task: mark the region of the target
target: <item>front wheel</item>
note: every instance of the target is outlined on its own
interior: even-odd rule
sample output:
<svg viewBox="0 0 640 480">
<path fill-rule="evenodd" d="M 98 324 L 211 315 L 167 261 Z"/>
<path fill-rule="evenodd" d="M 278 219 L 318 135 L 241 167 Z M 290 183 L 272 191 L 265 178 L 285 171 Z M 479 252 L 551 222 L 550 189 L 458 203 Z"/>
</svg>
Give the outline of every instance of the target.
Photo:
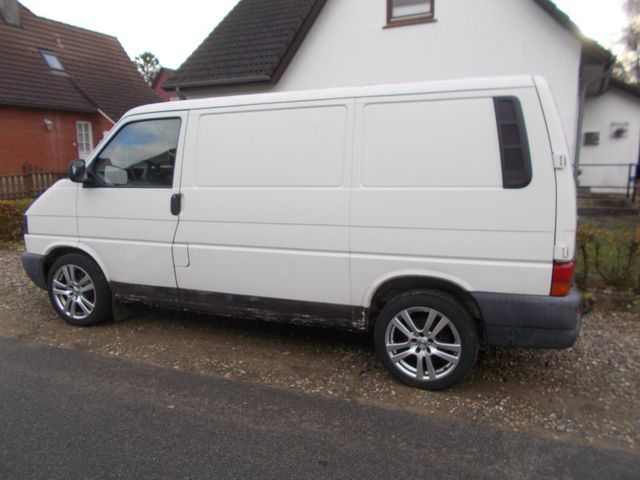
<svg viewBox="0 0 640 480">
<path fill-rule="evenodd" d="M 376 322 L 374 335 L 377 354 L 385 366 L 396 379 L 410 386 L 430 390 L 439 390 L 449 388 L 464 380 L 471 371 L 475 362 L 479 346 L 478 333 L 473 320 L 465 309 L 452 297 L 436 290 L 410 293 L 397 297 L 386 305 L 380 313 Z"/>
<path fill-rule="evenodd" d="M 95 262 L 84 255 L 74 253 L 65 255 L 55 261 L 49 271 L 47 282 L 48 291 L 51 303 L 59 316 L 69 323 L 76 326 L 90 326 L 105 322 L 111 315 L 111 292 L 108 284 L 102 272 Z"/>
</svg>

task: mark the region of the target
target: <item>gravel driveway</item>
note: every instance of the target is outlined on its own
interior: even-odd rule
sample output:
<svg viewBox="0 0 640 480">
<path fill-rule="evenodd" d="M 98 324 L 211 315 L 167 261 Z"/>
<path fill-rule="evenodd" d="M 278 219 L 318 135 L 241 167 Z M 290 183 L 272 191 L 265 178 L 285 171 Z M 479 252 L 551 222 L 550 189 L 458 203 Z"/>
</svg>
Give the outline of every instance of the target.
<svg viewBox="0 0 640 480">
<path fill-rule="evenodd" d="M 45 292 L 32 285 L 22 271 L 19 260 L 20 248 L 0 247 L 0 336 L 84 351 L 209 375 L 226 377 L 383 406 L 495 426 L 508 430 L 534 433 L 573 442 L 593 443 L 602 446 L 636 450 L 640 441 L 640 311 L 638 303 L 627 312 L 595 311 L 585 317 L 581 337 L 572 349 L 557 351 L 515 350 L 486 350 L 482 352 L 471 378 L 453 390 L 436 393 L 410 389 L 393 381 L 376 359 L 371 339 L 366 336 L 321 329 L 270 324 L 145 308 L 139 315 L 120 322 L 89 328 L 75 328 L 66 324 L 53 313 Z"/>
</svg>

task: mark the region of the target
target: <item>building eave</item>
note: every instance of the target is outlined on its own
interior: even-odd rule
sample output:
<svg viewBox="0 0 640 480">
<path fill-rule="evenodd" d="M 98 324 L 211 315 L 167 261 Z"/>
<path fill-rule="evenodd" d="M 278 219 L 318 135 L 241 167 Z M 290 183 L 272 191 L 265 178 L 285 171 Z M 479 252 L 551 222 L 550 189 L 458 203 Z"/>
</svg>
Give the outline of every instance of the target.
<svg viewBox="0 0 640 480">
<path fill-rule="evenodd" d="M 78 113 L 98 113 L 98 108 L 90 108 L 70 107 L 62 105 L 47 104 L 46 102 L 31 101 L 25 100 L 18 100 L 0 99 L 0 107 L 8 107 L 29 108 L 43 110 L 64 111 Z"/>
<path fill-rule="evenodd" d="M 163 84 L 161 88 L 166 91 L 172 90 L 179 88 L 182 90 L 192 88 L 221 87 L 235 85 L 263 83 L 267 83 L 271 82 L 273 77 L 268 75 L 259 75 L 261 76 L 232 78 L 226 79 L 219 79 L 198 81 L 186 82 L 181 82 L 173 84 L 168 81 Z"/>
<path fill-rule="evenodd" d="M 640 84 L 635 85 L 624 82 L 624 81 L 614 77 L 611 77 L 610 84 L 611 88 L 615 88 L 633 96 L 640 99 Z"/>
</svg>

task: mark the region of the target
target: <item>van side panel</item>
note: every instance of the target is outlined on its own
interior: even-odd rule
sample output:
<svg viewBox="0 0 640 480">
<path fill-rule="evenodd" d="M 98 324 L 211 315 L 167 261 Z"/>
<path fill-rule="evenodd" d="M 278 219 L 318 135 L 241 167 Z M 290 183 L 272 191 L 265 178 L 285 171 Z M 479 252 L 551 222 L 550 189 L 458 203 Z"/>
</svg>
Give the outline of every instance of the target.
<svg viewBox="0 0 640 480">
<path fill-rule="evenodd" d="M 349 249 L 349 179 L 354 100 L 327 101 L 197 110 L 191 112 L 182 188 L 183 206 L 175 242 L 188 246 L 189 267 L 175 267 L 178 286 L 181 291 L 227 293 L 247 297 L 255 297 L 350 306 Z"/>
<path fill-rule="evenodd" d="M 45 255 L 54 248 L 60 245 L 67 246 L 76 246 L 77 239 L 76 201 L 78 186 L 66 178 L 57 182 L 40 196 L 27 210 L 29 233 L 24 236 L 26 251 L 34 254 Z"/>
<path fill-rule="evenodd" d="M 418 275 L 429 276 L 450 281 L 469 291 L 548 295 L 551 281 L 555 220 L 555 184 L 551 152 L 544 120 L 534 88 L 519 88 L 510 90 L 470 92 L 444 94 L 362 98 L 357 100 L 352 205 L 351 267 L 353 304 L 368 306 L 376 287 L 389 278 Z M 531 183 L 523 189 L 505 189 L 502 185 L 501 162 L 493 97 L 518 97 L 522 107 L 531 151 L 533 174 Z"/>
<path fill-rule="evenodd" d="M 563 131 L 562 123 L 549 86 L 545 80 L 539 77 L 534 77 L 542 107 L 544 111 L 553 154 L 557 157 L 564 157 L 566 161 L 564 166 L 555 170 L 557 189 L 556 245 L 558 246 L 554 260 L 562 262 L 571 261 L 576 255 L 575 246 L 577 223 L 577 202 L 576 185 L 573 167 L 565 135 Z"/>
</svg>

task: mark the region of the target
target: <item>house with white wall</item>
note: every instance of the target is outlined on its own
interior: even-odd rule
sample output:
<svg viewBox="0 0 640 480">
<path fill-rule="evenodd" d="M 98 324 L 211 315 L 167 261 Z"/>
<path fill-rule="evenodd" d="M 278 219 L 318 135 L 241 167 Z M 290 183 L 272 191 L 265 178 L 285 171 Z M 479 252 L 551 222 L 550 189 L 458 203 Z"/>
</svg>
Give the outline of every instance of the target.
<svg viewBox="0 0 640 480">
<path fill-rule="evenodd" d="M 489 76 L 531 74 L 547 77 L 556 98 L 570 145 L 576 145 L 578 121 L 586 94 L 601 94 L 607 86 L 608 72 L 614 60 L 609 52 L 581 34 L 576 25 L 549 0 L 287 0 L 242 0 L 167 81 L 165 88 L 178 88 L 185 98 L 195 98 L 235 94 L 411 82 Z"/>
<path fill-rule="evenodd" d="M 635 177 L 640 153 L 640 87 L 626 84 L 620 80 L 612 79 L 608 90 L 604 94 L 588 98 L 585 105 L 582 142 L 579 169 L 579 185 L 584 188 L 589 188 L 591 192 L 627 193 L 627 189 L 632 187 L 630 179 Z"/>
</svg>

